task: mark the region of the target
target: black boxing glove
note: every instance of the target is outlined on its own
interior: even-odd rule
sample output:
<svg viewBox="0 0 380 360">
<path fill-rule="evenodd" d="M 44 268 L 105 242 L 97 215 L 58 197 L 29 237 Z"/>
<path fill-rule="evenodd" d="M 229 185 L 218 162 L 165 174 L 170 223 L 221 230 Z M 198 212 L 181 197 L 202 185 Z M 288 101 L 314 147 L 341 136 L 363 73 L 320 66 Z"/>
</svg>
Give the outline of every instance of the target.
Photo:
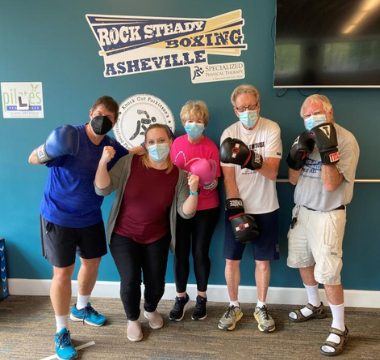
<svg viewBox="0 0 380 360">
<path fill-rule="evenodd" d="M 319 149 L 320 154 L 323 165 L 333 165 L 339 162 L 340 158 L 338 147 L 337 136 L 335 126 L 331 123 L 325 123 L 312 128 L 310 131 L 311 136 L 314 138 L 316 144 Z"/>
<path fill-rule="evenodd" d="M 306 160 L 307 153 L 311 152 L 313 150 L 315 143 L 314 139 L 308 131 L 305 131 L 299 135 L 295 140 L 290 150 L 286 160 L 288 167 L 294 170 L 298 170 L 302 168 Z"/>
<path fill-rule="evenodd" d="M 242 199 L 238 198 L 228 198 L 225 203 L 227 212 L 231 225 L 235 239 L 239 243 L 245 244 L 255 239 L 259 234 L 258 227 L 255 220 L 253 216 L 244 214 L 244 207 Z"/>
<path fill-rule="evenodd" d="M 220 149 L 220 161 L 226 163 L 230 163 L 241 166 L 243 168 L 248 168 L 252 170 L 256 170 L 261 168 L 263 160 L 261 155 L 251 150 L 249 150 L 246 144 L 240 140 L 235 138 L 233 139 L 229 137 L 222 142 Z"/>
</svg>

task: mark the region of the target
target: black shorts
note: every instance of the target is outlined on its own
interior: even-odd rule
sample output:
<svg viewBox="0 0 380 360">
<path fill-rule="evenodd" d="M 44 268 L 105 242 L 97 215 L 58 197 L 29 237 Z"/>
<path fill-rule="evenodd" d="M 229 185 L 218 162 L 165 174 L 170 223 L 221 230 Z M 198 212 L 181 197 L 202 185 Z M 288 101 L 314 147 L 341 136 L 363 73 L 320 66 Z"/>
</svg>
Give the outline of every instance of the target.
<svg viewBox="0 0 380 360">
<path fill-rule="evenodd" d="M 91 226 L 83 228 L 70 228 L 57 225 L 48 221 L 40 215 L 40 226 L 41 236 L 42 254 L 54 267 L 67 267 L 73 265 L 75 261 L 76 254 L 82 258 L 87 259 L 99 258 L 107 253 L 107 246 L 104 225 L 103 221 Z"/>
</svg>

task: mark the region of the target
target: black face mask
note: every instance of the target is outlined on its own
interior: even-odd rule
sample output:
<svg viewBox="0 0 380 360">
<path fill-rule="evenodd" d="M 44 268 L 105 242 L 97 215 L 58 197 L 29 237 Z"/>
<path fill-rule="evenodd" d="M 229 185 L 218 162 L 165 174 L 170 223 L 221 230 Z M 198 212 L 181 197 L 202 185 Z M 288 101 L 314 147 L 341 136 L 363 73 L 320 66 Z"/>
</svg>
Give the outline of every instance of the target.
<svg viewBox="0 0 380 360">
<path fill-rule="evenodd" d="M 108 133 L 112 128 L 113 123 L 112 122 L 107 116 L 97 116 L 92 119 L 91 124 L 93 131 L 98 135 L 104 135 Z"/>
</svg>

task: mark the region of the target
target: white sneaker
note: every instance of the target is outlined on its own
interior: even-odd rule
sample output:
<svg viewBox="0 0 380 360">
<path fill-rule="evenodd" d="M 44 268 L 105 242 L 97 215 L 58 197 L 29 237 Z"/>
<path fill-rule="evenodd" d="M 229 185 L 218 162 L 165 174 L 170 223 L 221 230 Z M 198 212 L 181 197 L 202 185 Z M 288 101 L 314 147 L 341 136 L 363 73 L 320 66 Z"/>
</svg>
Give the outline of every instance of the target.
<svg viewBox="0 0 380 360">
<path fill-rule="evenodd" d="M 258 324 L 258 328 L 260 331 L 268 333 L 269 332 L 273 332 L 275 329 L 275 323 L 272 317 L 268 312 L 267 306 L 263 305 L 265 306 L 259 307 L 255 307 L 254 316 Z"/>
<path fill-rule="evenodd" d="M 157 329 L 162 328 L 164 323 L 163 320 L 162 316 L 159 314 L 157 310 L 153 311 L 155 312 L 150 312 L 144 311 L 144 315 L 147 320 L 148 318 L 149 323 L 149 326 L 153 329 Z"/>
<path fill-rule="evenodd" d="M 218 324 L 218 328 L 222 330 L 228 330 L 232 331 L 235 327 L 237 322 L 241 319 L 243 315 L 242 311 L 240 307 L 235 307 L 234 305 L 230 305 L 227 309 L 223 316 L 220 319 Z"/>
<path fill-rule="evenodd" d="M 142 329 L 141 328 L 141 324 L 139 320 L 134 321 L 130 320 L 128 320 L 127 327 L 127 337 L 129 340 L 134 342 L 141 341 L 143 337 Z"/>
</svg>

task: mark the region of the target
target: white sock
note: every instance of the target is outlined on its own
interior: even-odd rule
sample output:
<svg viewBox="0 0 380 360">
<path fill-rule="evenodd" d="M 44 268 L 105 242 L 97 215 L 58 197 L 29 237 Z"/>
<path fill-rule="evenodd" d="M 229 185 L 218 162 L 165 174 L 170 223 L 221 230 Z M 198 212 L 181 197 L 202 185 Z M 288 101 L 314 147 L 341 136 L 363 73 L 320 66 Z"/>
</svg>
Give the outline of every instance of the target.
<svg viewBox="0 0 380 360">
<path fill-rule="evenodd" d="M 329 304 L 332 314 L 333 319 L 331 327 L 338 329 L 342 331 L 345 331 L 344 311 L 344 303 L 343 303 L 339 305 L 333 305 L 329 303 Z"/>
<path fill-rule="evenodd" d="M 342 331 L 345 331 L 344 315 L 344 303 L 343 303 L 339 305 L 334 305 L 330 304 L 329 303 L 332 314 L 333 319 L 331 327 L 338 329 Z M 330 341 L 339 344 L 341 340 L 341 339 L 338 335 L 334 334 L 330 334 L 327 339 L 327 341 Z M 336 351 L 331 347 L 326 345 L 321 348 L 326 352 L 332 352 Z"/>
<path fill-rule="evenodd" d="M 86 307 L 91 295 L 92 294 L 88 295 L 82 295 L 78 293 L 76 307 L 79 311 L 80 310 Z"/>
<path fill-rule="evenodd" d="M 232 305 L 236 307 L 240 307 L 240 305 L 238 301 L 238 300 L 234 301 L 230 301 L 230 306 L 232 306 Z"/>
<path fill-rule="evenodd" d="M 318 284 L 314 286 L 310 286 L 303 284 L 307 292 L 308 298 L 308 302 L 312 305 L 318 308 L 321 304 L 321 302 L 318 289 Z M 312 311 L 306 307 L 303 308 L 299 311 L 306 317 L 312 314 Z M 290 312 L 289 316 L 294 319 L 298 318 L 297 317 L 296 313 L 294 312 Z"/>
<path fill-rule="evenodd" d="M 321 302 L 318 289 L 318 284 L 314 286 L 309 286 L 304 284 L 304 286 L 307 292 L 308 298 L 308 302 L 312 305 L 316 307 L 319 307 L 321 304 Z M 312 312 L 312 311 L 306 307 L 305 307 L 300 310 L 301 312 L 304 316 L 308 316 L 313 313 Z"/>
<path fill-rule="evenodd" d="M 318 284 L 314 286 L 309 286 L 304 284 L 304 286 L 307 292 L 308 298 L 308 302 L 312 305 L 316 307 L 319 307 L 321 304 L 321 302 L 318 289 Z"/>
<path fill-rule="evenodd" d="M 56 332 L 60 332 L 63 328 L 66 328 L 68 331 L 68 317 L 67 315 L 59 316 L 56 315 L 55 317 L 56 321 Z"/>
<path fill-rule="evenodd" d="M 263 308 L 261 307 L 266 306 L 266 302 L 262 302 L 258 300 L 256 306 L 256 307 Z"/>
</svg>

